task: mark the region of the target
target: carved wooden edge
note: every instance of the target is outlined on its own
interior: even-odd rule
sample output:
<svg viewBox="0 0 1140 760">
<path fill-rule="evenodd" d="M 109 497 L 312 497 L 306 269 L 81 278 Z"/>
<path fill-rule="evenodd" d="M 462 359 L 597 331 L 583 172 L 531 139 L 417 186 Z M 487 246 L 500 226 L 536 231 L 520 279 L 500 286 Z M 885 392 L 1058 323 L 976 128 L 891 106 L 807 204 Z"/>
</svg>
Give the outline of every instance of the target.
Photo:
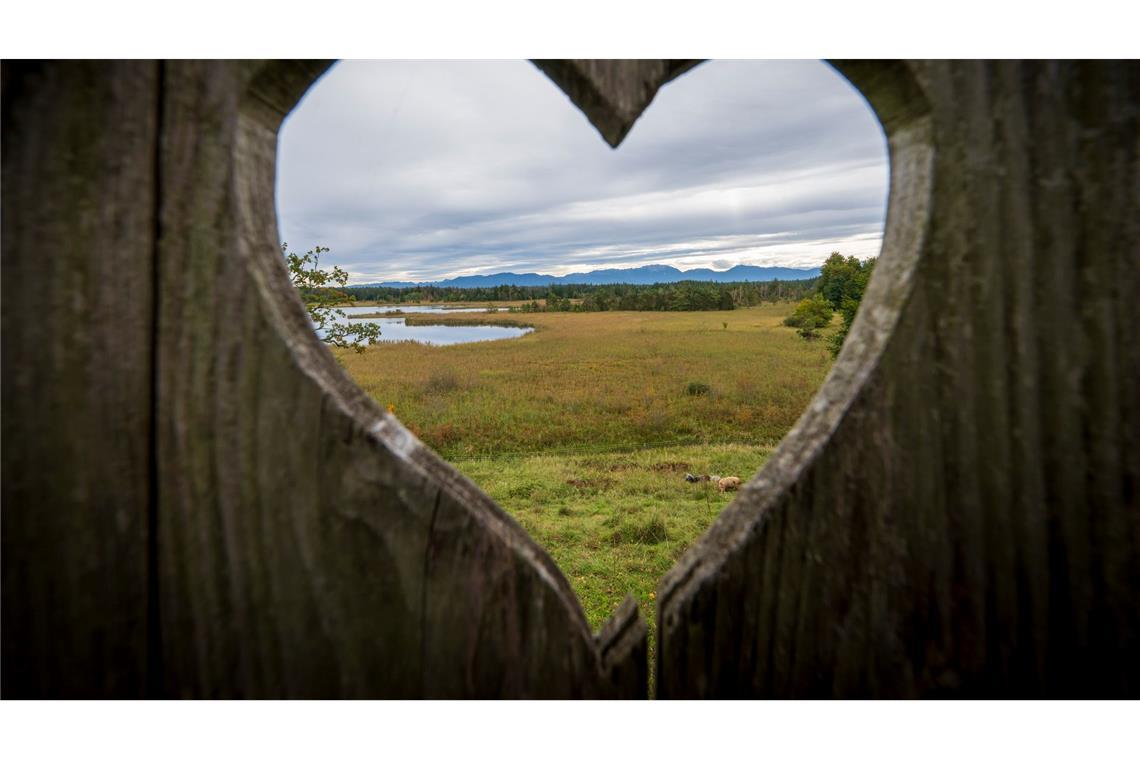
<svg viewBox="0 0 1140 760">
<path fill-rule="evenodd" d="M 288 278 L 288 271 L 276 246 L 266 254 L 263 229 L 244 251 L 265 307 L 299 364 L 343 413 L 353 418 L 369 437 L 445 488 L 458 500 L 469 504 L 484 524 L 538 565 L 551 581 L 570 596 L 573 615 L 585 623 L 585 616 L 568 582 L 553 561 L 505 511 L 491 500 L 473 483 L 422 443 L 393 416 L 384 410 L 357 385 L 336 362 L 327 346 L 314 335 L 303 304 Z M 308 76 L 310 85 L 325 69 L 296 67 L 293 62 L 269 62 L 259 71 L 249 90 L 249 110 L 243 109 L 243 119 L 247 122 L 241 151 L 260 158 L 264 166 L 269 157 L 267 136 L 272 132 L 273 160 L 276 156 L 276 131 L 289 110 L 279 110 L 288 100 L 284 93 L 305 92 L 299 86 Z M 271 185 L 263 185 L 260 194 L 248 198 L 249 207 L 242 220 L 249 224 L 254 218 L 252 204 L 272 196 Z M 270 99 L 259 96 L 263 87 L 280 97 L 278 106 L 268 112 L 262 108 Z M 275 74 L 279 69 L 290 81 L 289 85 L 273 87 L 279 81 Z M 262 177 L 270 182 L 273 175 L 262 172 Z M 270 113 L 275 121 L 263 121 Z"/>
<path fill-rule="evenodd" d="M 859 62 L 838 67 L 868 99 L 887 132 L 890 156 L 890 199 L 882 249 L 860 310 L 836 362 L 807 409 L 761 469 L 708 529 L 663 577 L 657 587 L 658 652 L 656 673 L 660 697 L 671 696 L 666 672 L 674 657 L 684 657 L 669 650 L 673 642 L 672 632 L 703 593 L 709 594 L 730 558 L 754 538 L 775 509 L 783 508 L 791 491 L 809 471 L 881 360 L 913 288 L 914 277 L 929 224 L 934 157 L 928 108 L 913 77 L 900 62 Z"/>
<path fill-rule="evenodd" d="M 601 658 L 602 671 L 609 687 L 608 693 L 626 698 L 648 699 L 648 630 L 645 621 L 639 617 L 638 606 L 632 595 L 627 594 L 619 606 L 597 634 L 596 642 Z"/>
<path fill-rule="evenodd" d="M 1097 696 L 1133 694 L 1140 683 L 1140 603 L 1140 537 L 1137 368 L 1140 364 L 1134 317 L 1140 236 L 1140 142 L 1140 69 L 1130 62 L 908 62 L 925 102 L 915 110 L 905 82 L 885 99 L 871 88 L 883 70 L 844 66 L 890 127 L 892 194 L 883 253 L 850 341 L 865 342 L 858 325 L 881 307 L 896 313 L 892 336 L 870 356 L 862 383 L 840 380 L 853 348 L 848 344 L 818 398 L 770 464 L 660 588 L 658 695 L 666 697 L 755 696 Z M 928 168 L 925 214 L 901 223 L 922 229 L 911 284 L 898 303 L 883 303 L 884 279 L 894 276 L 901 211 L 913 200 L 905 193 L 907 155 Z M 837 423 L 815 404 L 834 406 Z"/>
<path fill-rule="evenodd" d="M 516 521 L 469 480 L 412 435 L 397 418 L 383 410 L 352 381 L 313 332 L 305 310 L 291 283 L 278 247 L 276 229 L 267 227 L 263 222 L 276 216 L 253 207 L 273 198 L 277 132 L 289 110 L 329 65 L 323 62 L 266 62 L 251 66 L 251 82 L 241 106 L 241 130 L 238 151 L 251 165 L 240 169 L 255 178 L 248 194 L 241 198 L 242 251 L 262 305 L 299 366 L 321 390 L 328 402 L 354 421 L 367 440 L 405 462 L 425 480 L 436 483 L 471 520 L 533 572 L 538 582 L 548 586 L 581 643 L 594 653 L 595 683 L 584 673 L 585 682 L 577 686 L 579 696 L 644 697 L 648 633 L 635 604 L 622 604 L 597 638 L 593 637 L 576 594 L 556 564 Z"/>
<path fill-rule="evenodd" d="M 611 147 L 616 148 L 652 101 L 660 87 L 701 63 L 700 59 L 678 60 L 551 60 L 537 59 L 532 62 L 557 85 L 585 115 Z"/>
</svg>

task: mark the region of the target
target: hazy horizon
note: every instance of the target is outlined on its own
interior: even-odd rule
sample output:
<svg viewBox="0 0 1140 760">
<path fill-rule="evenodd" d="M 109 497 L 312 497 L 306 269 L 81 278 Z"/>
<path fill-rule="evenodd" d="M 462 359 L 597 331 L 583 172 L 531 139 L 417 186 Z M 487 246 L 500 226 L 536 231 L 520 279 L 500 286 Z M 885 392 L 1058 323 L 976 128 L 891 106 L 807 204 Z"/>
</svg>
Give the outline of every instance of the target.
<svg viewBox="0 0 1140 760">
<path fill-rule="evenodd" d="M 516 275 L 520 276 L 531 275 L 558 277 L 564 277 L 575 274 L 589 274 L 600 271 L 619 270 L 634 270 L 652 267 L 672 267 L 667 264 L 654 264 L 650 263 L 627 266 L 600 267 L 562 274 L 554 274 L 539 272 L 501 271 L 481 273 L 417 281 L 420 284 L 431 282 L 440 282 L 452 280 L 458 277 L 502 275 Z M 735 264 L 724 269 L 719 269 L 712 267 L 702 267 L 696 266 L 687 268 L 677 267 L 673 268 L 683 273 L 694 271 L 712 271 L 720 273 L 726 272 L 738 266 L 758 266 L 745 264 Z M 819 265 L 796 267 L 772 265 L 764 267 L 771 269 L 793 269 L 805 271 L 810 271 L 818 269 Z M 403 282 L 399 280 L 385 279 L 359 284 L 376 284 L 384 282 Z"/>
</svg>

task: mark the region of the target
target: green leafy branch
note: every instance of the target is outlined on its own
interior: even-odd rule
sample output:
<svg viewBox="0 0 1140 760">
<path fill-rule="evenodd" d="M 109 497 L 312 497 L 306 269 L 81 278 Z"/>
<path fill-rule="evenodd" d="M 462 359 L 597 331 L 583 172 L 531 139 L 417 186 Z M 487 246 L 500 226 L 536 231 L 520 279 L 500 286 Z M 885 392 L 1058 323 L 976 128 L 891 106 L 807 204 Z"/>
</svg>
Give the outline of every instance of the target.
<svg viewBox="0 0 1140 760">
<path fill-rule="evenodd" d="M 347 324 L 345 312 L 335 307 L 354 301 L 355 297 L 343 290 L 348 284 L 348 274 L 335 264 L 330 270 L 321 269 L 319 264 L 320 254 L 329 252 L 329 248 L 318 245 L 313 249 L 301 255 L 289 252 L 287 243 L 281 243 L 281 250 L 286 259 L 292 283 L 298 290 L 315 328 L 322 340 L 330 345 L 342 348 L 351 348 L 358 352 L 363 352 L 367 346 L 377 342 L 381 333 L 378 325 L 369 323 Z"/>
</svg>

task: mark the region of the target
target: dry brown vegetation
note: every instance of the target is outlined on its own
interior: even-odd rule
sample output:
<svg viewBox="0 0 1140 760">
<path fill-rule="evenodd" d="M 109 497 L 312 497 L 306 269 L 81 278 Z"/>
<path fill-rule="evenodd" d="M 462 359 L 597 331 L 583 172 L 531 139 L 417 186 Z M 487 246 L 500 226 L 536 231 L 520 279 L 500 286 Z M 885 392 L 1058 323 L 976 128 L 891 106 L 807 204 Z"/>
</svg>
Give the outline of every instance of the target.
<svg viewBox="0 0 1140 760">
<path fill-rule="evenodd" d="M 619 449 L 650 445 L 729 441 L 773 445 L 790 429 L 832 364 L 824 348 L 807 344 L 780 323 L 790 312 L 790 304 L 771 304 L 728 312 L 624 312 L 493 315 L 495 322 L 535 325 L 536 332 L 516 339 L 436 347 L 408 343 L 375 345 L 360 355 L 340 351 L 340 359 L 357 382 L 383 406 L 393 405 L 401 422 L 446 457 L 455 459 L 509 453 Z M 417 318 L 427 322 L 486 322 L 488 315 L 470 313 Z"/>
</svg>

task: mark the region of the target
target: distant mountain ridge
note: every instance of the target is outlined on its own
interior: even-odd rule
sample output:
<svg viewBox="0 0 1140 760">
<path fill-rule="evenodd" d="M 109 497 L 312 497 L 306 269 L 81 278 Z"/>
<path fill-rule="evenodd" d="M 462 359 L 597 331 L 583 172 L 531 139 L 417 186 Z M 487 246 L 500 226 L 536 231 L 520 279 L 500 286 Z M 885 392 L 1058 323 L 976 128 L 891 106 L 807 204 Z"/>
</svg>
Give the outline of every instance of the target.
<svg viewBox="0 0 1140 760">
<path fill-rule="evenodd" d="M 529 273 L 520 274 L 511 272 L 465 276 L 445 280 L 425 282 L 395 281 L 357 284 L 349 287 L 372 287 L 409 288 L 426 286 L 464 288 L 496 287 L 501 285 L 532 286 L 564 284 L 659 284 L 686 281 L 719 282 L 755 282 L 759 281 L 808 279 L 819 276 L 820 268 L 761 267 L 746 265 L 738 265 L 723 271 L 701 268 L 684 271 L 668 265 L 648 265 L 629 269 L 604 269 L 558 276 Z"/>
</svg>

